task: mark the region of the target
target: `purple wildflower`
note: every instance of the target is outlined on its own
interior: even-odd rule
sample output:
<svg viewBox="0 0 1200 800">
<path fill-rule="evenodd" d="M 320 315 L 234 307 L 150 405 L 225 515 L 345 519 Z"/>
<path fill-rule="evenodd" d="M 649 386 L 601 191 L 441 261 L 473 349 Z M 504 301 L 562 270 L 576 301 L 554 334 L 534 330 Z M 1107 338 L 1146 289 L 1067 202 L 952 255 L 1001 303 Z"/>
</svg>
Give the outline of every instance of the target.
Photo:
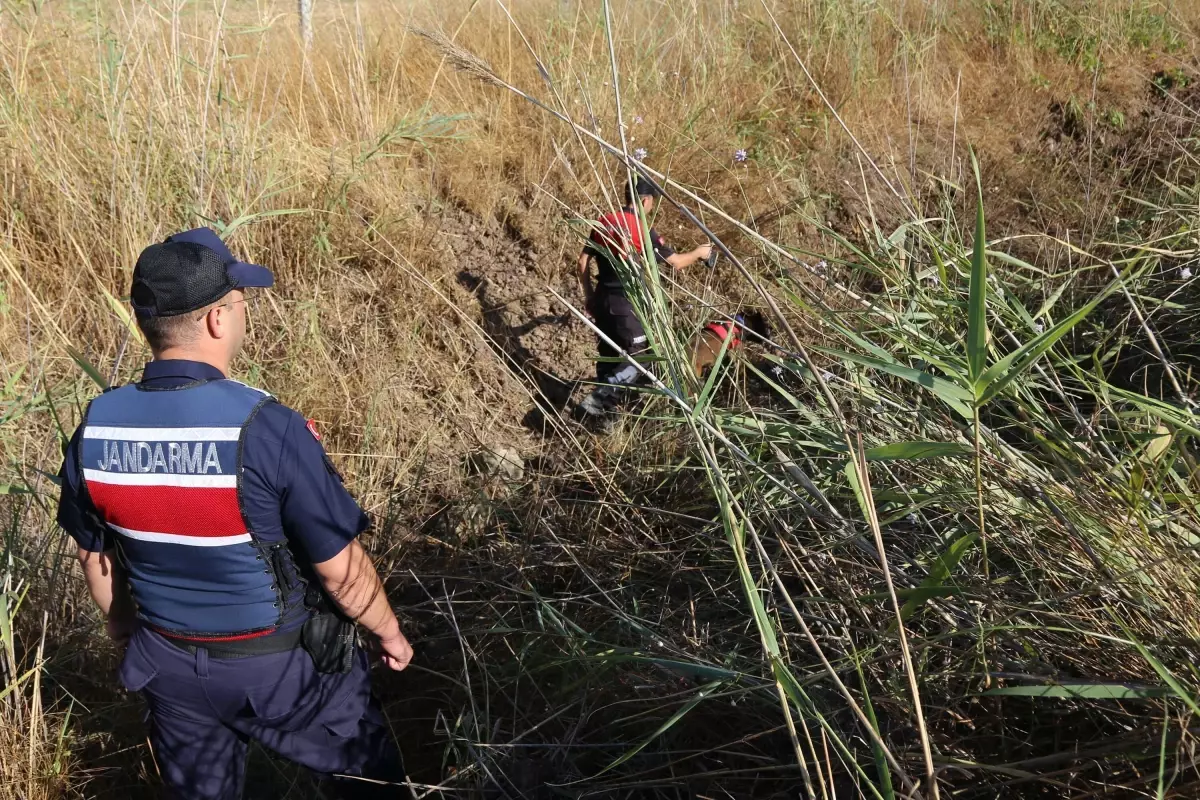
<svg viewBox="0 0 1200 800">
<path fill-rule="evenodd" d="M 633 121 L 635 125 L 639 125 L 643 124 L 643 118 L 639 115 L 634 117 Z"/>
<path fill-rule="evenodd" d="M 648 155 L 647 149 L 639 147 L 634 150 L 633 154 L 634 158 L 640 161 L 645 159 Z"/>
<path fill-rule="evenodd" d="M 746 149 L 739 149 L 735 151 L 733 158 L 735 162 L 739 163 L 743 163 L 748 160 L 748 155 Z"/>
<path fill-rule="evenodd" d="M 1188 280 L 1192 278 L 1193 272 L 1191 268 L 1186 266 L 1180 269 L 1180 278 L 1184 280 Z"/>
</svg>

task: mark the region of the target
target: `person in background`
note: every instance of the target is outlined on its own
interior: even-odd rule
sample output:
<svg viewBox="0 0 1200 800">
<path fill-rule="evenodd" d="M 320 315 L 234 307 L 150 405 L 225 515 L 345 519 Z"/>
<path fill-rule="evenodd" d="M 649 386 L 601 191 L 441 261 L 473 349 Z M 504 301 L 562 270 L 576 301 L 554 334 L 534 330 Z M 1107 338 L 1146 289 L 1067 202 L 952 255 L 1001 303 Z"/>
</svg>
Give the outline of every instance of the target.
<svg viewBox="0 0 1200 800">
<path fill-rule="evenodd" d="M 399 797 L 404 774 L 399 753 L 371 688 L 367 656 L 356 644 L 355 622 L 377 638 L 386 668 L 403 671 L 413 654 L 385 594 L 380 578 L 357 537 L 370 525 L 320 444 L 314 425 L 266 393 L 228 378 L 246 333 L 248 291 L 273 285 L 269 269 L 239 261 L 210 228 L 179 233 L 142 251 L 134 271 L 131 298 L 136 320 L 154 355 L 139 381 L 96 396 L 65 450 L 58 522 L 75 540 L 89 592 L 106 620 L 108 636 L 127 647 L 118 675 L 127 690 L 141 692 L 148 703 L 153 755 L 170 796 L 190 800 L 232 800 L 242 795 L 247 744 L 250 739 L 321 774 L 354 776 L 382 782 L 336 781 L 344 797 Z"/>
<path fill-rule="evenodd" d="M 639 176 L 631 194 L 627 185 L 624 206 L 621 210 L 606 214 L 598 220 L 578 260 L 578 275 L 587 308 L 599 330 L 615 344 L 616 348 L 600 337 L 596 375 L 600 384 L 576 406 L 576 418 L 601 430 L 607 430 L 623 389 L 639 383 L 640 373 L 632 364 L 615 360 L 623 351 L 633 357 L 649 349 L 646 333 L 626 293 L 618 266 L 621 260 L 636 273 L 637 263 L 652 253 L 658 262 L 679 270 L 710 258 L 713 245 L 705 243 L 686 253 L 677 253 L 667 245 L 653 228 L 649 229 L 647 242 L 634 203 L 638 203 L 648 219 L 653 212 L 661 193 L 655 185 Z M 597 271 L 594 287 L 589 277 L 594 263 Z"/>
</svg>

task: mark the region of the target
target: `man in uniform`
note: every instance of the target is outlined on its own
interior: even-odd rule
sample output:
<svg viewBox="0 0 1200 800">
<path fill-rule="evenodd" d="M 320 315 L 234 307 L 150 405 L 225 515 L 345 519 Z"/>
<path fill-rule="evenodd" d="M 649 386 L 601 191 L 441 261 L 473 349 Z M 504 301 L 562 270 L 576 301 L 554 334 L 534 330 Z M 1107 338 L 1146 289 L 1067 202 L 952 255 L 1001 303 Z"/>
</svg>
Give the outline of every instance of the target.
<svg viewBox="0 0 1200 800">
<path fill-rule="evenodd" d="M 634 197 L 626 186 L 626 205 L 619 211 L 604 215 L 596 224 L 578 260 L 578 275 L 587 308 L 599 329 L 621 349 L 615 349 L 601 338 L 599 342 L 599 353 L 602 359 L 616 359 L 624 351 L 634 357 L 648 350 L 646 333 L 626 294 L 617 265 L 622 261 L 636 272 L 636 263 L 648 255 L 641 222 L 634 207 Z M 577 405 L 577 413 L 582 420 L 606 430 L 622 389 L 639 383 L 640 372 L 628 362 L 602 360 L 597 362 L 597 380 L 602 383 Z M 665 244 L 657 232 L 649 228 L 649 248 L 658 262 L 676 269 L 684 269 L 711 256 L 712 244 L 703 244 L 686 253 L 677 253 Z M 661 193 L 655 185 L 639 176 L 634 187 L 634 194 L 645 215 L 649 218 Z M 591 265 L 597 264 L 597 276 L 594 290 L 590 279 Z"/>
<path fill-rule="evenodd" d="M 118 674 L 127 690 L 143 692 L 149 706 L 153 754 L 171 797 L 200 800 L 240 798 L 249 739 L 319 773 L 372 779 L 336 781 L 347 797 L 400 797 L 403 772 L 398 751 L 371 688 L 366 654 L 355 643 L 355 621 L 378 639 L 385 667 L 402 671 L 413 656 L 375 570 L 357 537 L 369 524 L 323 450 L 313 425 L 269 395 L 228 378 L 246 332 L 247 290 L 273 285 L 268 269 L 238 261 L 213 231 L 204 228 L 177 234 L 142 251 L 134 271 L 131 302 L 153 355 L 140 382 L 105 392 L 93 400 L 66 450 L 58 522 L 76 541 L 89 592 L 106 618 L 109 637 L 128 646 Z"/>
</svg>

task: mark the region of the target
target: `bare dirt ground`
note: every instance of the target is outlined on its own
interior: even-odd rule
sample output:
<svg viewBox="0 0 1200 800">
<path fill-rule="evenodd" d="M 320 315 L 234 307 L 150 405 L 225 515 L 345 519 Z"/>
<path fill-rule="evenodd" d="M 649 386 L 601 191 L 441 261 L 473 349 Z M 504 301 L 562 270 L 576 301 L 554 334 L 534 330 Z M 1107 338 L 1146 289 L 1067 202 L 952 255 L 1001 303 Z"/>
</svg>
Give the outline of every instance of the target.
<svg viewBox="0 0 1200 800">
<path fill-rule="evenodd" d="M 501 362 L 535 392 L 534 402 L 540 407 L 560 409 L 566 405 L 579 379 L 590 377 L 595 345 L 591 331 L 550 293 L 552 289 L 579 307 L 583 301 L 566 261 L 578 246 L 561 225 L 556 226 L 544 211 L 517 211 L 500 218 L 482 218 L 451 205 L 434 220 L 445 257 L 457 265 L 456 282 L 470 296 L 464 308 L 474 315 Z M 532 432 L 541 430 L 544 423 L 533 407 L 523 422 Z M 562 229 L 563 242 L 554 237 L 555 227 Z"/>
</svg>

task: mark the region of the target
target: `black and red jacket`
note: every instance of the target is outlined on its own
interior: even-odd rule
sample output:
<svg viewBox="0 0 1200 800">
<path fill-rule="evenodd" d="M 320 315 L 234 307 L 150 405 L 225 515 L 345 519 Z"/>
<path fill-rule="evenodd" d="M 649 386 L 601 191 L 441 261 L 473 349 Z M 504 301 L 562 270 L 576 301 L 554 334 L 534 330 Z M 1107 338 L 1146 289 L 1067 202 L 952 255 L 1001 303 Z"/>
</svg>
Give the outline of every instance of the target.
<svg viewBox="0 0 1200 800">
<path fill-rule="evenodd" d="M 587 246 L 587 251 L 597 258 L 598 266 L 597 285 L 603 288 L 621 288 L 622 284 L 615 263 L 616 259 L 632 262 L 642 257 L 645 252 L 642 230 L 637 214 L 628 206 L 621 210 L 603 215 L 596 223 Z M 654 253 L 658 260 L 665 262 L 674 252 L 662 239 L 654 229 L 650 229 L 649 238 Z"/>
</svg>

